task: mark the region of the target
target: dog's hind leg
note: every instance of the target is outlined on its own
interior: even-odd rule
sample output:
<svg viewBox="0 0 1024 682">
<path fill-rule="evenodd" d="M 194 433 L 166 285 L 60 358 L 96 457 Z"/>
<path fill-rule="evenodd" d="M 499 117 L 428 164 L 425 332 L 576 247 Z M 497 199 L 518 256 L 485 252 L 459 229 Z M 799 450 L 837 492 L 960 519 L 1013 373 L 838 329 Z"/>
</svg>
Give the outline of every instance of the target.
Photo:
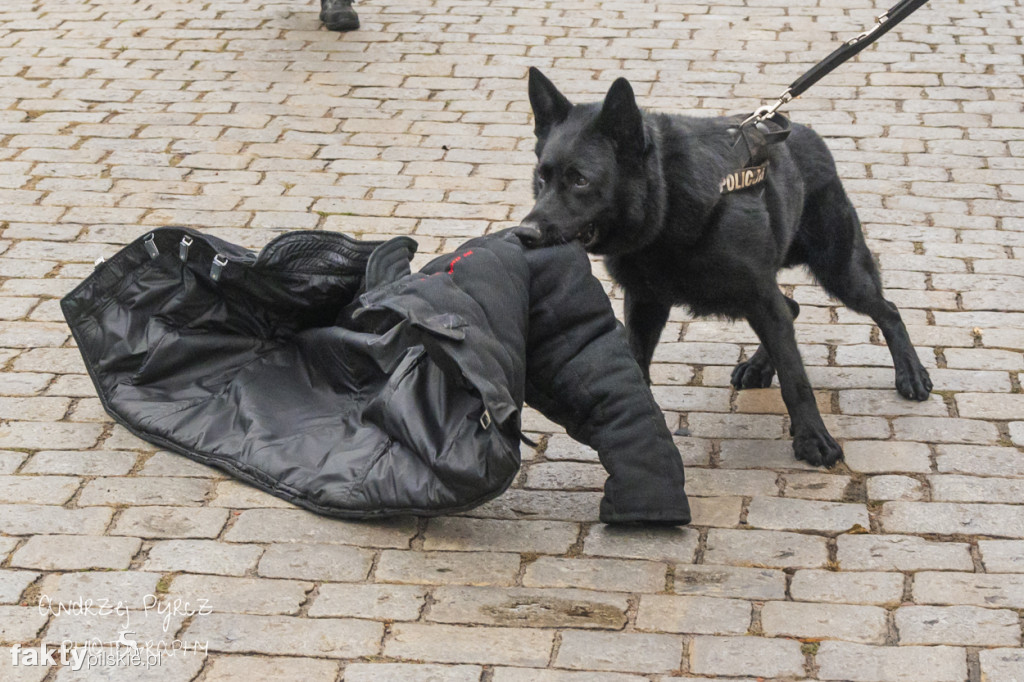
<svg viewBox="0 0 1024 682">
<path fill-rule="evenodd" d="M 796 344 L 791 307 L 787 305 L 787 300 L 774 285 L 769 290 L 767 297 L 755 302 L 747 313 L 748 321 L 762 342 L 762 346 L 778 370 L 781 393 L 790 416 L 795 457 L 814 465 L 833 466 L 842 456 L 842 450 L 825 427 L 818 408 Z"/>
<path fill-rule="evenodd" d="M 775 373 L 775 368 L 768 353 L 761 344 L 752 356 L 747 360 L 738 364 L 734 369 L 731 376 L 731 384 L 738 390 L 770 387 Z M 798 304 L 795 300 L 785 297 L 794 321 L 799 314 L 800 309 Z"/>
<path fill-rule="evenodd" d="M 880 277 L 872 255 L 866 245 L 855 210 L 837 182 L 826 187 L 810 204 L 809 210 L 819 212 L 819 218 L 833 221 L 831 234 L 839 240 L 821 249 L 808 249 L 808 266 L 825 289 L 852 310 L 870 316 L 882 332 L 894 363 L 896 388 L 903 397 L 920 401 L 926 400 L 932 388 L 932 383 L 911 342 L 907 330 L 897 307 L 883 297 Z"/>
<path fill-rule="evenodd" d="M 655 348 L 669 317 L 671 306 L 663 303 L 652 297 L 640 295 L 630 289 L 624 288 L 624 312 L 629 344 L 648 384 L 651 383 L 650 366 Z"/>
</svg>

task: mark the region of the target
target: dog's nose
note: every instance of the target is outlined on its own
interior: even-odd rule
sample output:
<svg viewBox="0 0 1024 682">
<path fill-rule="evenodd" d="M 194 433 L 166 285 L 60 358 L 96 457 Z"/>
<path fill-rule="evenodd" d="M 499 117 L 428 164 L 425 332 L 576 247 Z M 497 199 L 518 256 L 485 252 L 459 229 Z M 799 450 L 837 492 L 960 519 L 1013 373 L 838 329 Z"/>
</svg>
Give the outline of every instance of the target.
<svg viewBox="0 0 1024 682">
<path fill-rule="evenodd" d="M 529 247 L 538 245 L 542 240 L 543 235 L 537 222 L 530 220 L 525 220 L 513 230 L 515 235 L 519 237 L 523 244 Z"/>
</svg>

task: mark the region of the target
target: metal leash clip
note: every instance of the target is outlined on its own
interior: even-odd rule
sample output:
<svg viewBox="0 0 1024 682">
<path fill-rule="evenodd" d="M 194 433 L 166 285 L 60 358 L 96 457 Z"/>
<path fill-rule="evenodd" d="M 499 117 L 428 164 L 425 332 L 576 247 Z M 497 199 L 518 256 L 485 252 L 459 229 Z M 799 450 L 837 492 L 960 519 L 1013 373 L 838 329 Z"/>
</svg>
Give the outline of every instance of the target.
<svg viewBox="0 0 1024 682">
<path fill-rule="evenodd" d="M 226 256 L 220 254 L 216 254 L 213 260 L 210 272 L 210 277 L 215 281 L 219 281 L 224 268 L 229 262 Z"/>
<path fill-rule="evenodd" d="M 484 430 L 486 430 L 490 427 L 492 423 L 492 419 L 490 415 L 488 410 L 485 408 L 479 420 L 480 423 Z"/>
<path fill-rule="evenodd" d="M 846 41 L 845 45 L 854 45 L 875 33 L 889 18 L 890 13 L 892 10 L 890 9 L 875 18 L 875 25 L 856 36 Z"/>
<path fill-rule="evenodd" d="M 752 123 L 758 123 L 772 116 L 783 106 L 793 100 L 791 90 L 787 89 L 778 99 L 773 105 L 763 105 L 755 110 L 748 118 L 741 123 L 740 128 L 744 127 Z"/>
</svg>

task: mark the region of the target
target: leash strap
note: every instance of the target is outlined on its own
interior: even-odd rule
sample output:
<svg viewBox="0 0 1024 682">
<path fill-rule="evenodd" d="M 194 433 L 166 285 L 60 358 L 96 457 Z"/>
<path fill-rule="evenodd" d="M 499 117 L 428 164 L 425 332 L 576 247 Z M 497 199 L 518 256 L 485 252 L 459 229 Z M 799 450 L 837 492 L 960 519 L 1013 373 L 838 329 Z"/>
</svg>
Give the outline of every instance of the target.
<svg viewBox="0 0 1024 682">
<path fill-rule="evenodd" d="M 774 105 L 760 107 L 743 124 L 759 121 L 775 114 L 783 105 L 801 95 L 809 88 L 846 61 L 855 56 L 897 25 L 929 0 L 901 0 L 895 5 L 877 17 L 875 25 L 870 29 L 849 40 L 793 82 Z"/>
</svg>

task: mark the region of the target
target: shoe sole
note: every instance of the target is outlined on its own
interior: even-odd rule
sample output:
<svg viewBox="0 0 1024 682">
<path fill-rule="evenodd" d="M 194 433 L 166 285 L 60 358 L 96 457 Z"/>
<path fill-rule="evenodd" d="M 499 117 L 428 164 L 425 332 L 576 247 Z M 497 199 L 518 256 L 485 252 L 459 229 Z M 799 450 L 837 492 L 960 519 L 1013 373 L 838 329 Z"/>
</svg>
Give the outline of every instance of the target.
<svg viewBox="0 0 1024 682">
<path fill-rule="evenodd" d="M 337 31 L 349 31 L 358 29 L 360 27 L 360 23 L 358 17 L 350 18 L 343 18 L 332 21 L 322 15 L 321 14 L 320 20 L 328 30 Z"/>
</svg>

